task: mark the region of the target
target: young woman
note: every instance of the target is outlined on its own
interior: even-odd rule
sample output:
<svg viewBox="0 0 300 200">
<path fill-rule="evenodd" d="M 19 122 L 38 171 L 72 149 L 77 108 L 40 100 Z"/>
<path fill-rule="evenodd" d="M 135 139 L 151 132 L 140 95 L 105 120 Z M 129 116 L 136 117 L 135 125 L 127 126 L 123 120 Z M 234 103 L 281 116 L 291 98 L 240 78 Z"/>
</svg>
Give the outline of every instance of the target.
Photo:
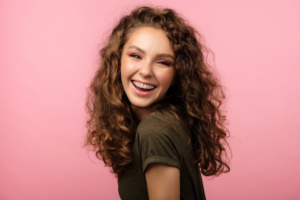
<svg viewBox="0 0 300 200">
<path fill-rule="evenodd" d="M 222 87 L 205 60 L 206 49 L 201 42 L 201 38 L 197 31 L 173 10 L 144 7 L 138 7 L 128 15 L 123 17 L 113 30 L 106 45 L 101 51 L 101 62 L 100 67 L 91 83 L 86 107 L 90 117 L 87 123 L 88 131 L 86 145 L 94 147 L 96 154 L 118 177 L 120 199 L 136 200 L 183 199 L 187 200 L 200 199 L 205 199 L 204 190 L 200 173 L 207 176 L 214 175 L 229 171 L 229 166 L 224 157 L 226 153 L 223 145 L 227 143 L 228 132 L 225 126 L 226 117 L 222 114 L 220 107 L 224 99 Z"/>
</svg>

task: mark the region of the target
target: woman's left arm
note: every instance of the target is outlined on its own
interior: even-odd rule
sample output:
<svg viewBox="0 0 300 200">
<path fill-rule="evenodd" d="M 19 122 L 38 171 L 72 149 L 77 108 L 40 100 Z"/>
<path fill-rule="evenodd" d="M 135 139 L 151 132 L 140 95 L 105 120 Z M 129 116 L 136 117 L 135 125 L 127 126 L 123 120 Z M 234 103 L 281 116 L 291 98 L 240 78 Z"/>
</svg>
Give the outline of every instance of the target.
<svg viewBox="0 0 300 200">
<path fill-rule="evenodd" d="M 180 172 L 178 168 L 166 165 L 160 164 L 152 164 L 147 167 L 145 174 L 146 179 L 149 198 L 149 200 L 180 200 Z"/>
</svg>

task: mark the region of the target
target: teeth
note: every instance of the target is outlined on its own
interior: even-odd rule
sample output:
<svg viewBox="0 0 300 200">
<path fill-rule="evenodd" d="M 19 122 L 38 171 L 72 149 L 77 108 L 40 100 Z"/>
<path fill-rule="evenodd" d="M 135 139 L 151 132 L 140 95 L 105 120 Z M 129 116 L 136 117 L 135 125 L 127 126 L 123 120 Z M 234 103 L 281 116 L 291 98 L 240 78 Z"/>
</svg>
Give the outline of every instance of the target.
<svg viewBox="0 0 300 200">
<path fill-rule="evenodd" d="M 137 87 L 143 89 L 145 89 L 150 90 L 155 88 L 156 87 L 152 86 L 140 83 L 138 82 L 134 82 L 133 80 L 133 84 Z"/>
</svg>

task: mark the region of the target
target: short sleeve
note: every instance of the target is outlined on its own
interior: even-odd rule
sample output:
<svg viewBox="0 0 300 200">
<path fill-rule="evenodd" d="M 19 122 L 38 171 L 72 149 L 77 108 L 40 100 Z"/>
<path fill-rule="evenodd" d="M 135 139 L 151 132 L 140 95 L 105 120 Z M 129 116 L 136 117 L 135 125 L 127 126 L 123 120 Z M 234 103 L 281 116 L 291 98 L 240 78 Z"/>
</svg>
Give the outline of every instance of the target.
<svg viewBox="0 0 300 200">
<path fill-rule="evenodd" d="M 147 168 L 150 164 L 164 164 L 170 166 L 176 167 L 176 168 L 180 169 L 180 157 L 178 143 L 175 130 L 168 123 L 161 119 L 154 116 L 150 115 L 142 121 L 137 130 L 140 153 L 140 156 L 142 164 L 143 172 L 145 172 Z"/>
</svg>

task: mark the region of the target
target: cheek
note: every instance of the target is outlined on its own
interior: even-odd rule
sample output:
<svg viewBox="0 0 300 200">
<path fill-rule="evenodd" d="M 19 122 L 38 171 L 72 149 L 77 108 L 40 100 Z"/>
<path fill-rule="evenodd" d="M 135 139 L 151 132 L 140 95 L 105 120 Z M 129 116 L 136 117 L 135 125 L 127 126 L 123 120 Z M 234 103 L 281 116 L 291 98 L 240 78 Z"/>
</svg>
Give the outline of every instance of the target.
<svg viewBox="0 0 300 200">
<path fill-rule="evenodd" d="M 175 70 L 167 70 L 162 73 L 158 73 L 158 74 L 160 81 L 161 84 L 168 87 L 173 83 L 173 80 L 175 76 Z"/>
<path fill-rule="evenodd" d="M 126 71 L 128 74 L 128 70 L 129 72 L 132 68 L 132 62 L 131 64 L 129 59 L 125 57 L 126 58 L 122 58 L 121 61 L 121 73 L 125 73 L 126 75 Z"/>
<path fill-rule="evenodd" d="M 173 67 L 167 74 L 165 78 L 167 79 L 170 84 L 172 83 L 175 76 L 175 70 Z"/>
</svg>

